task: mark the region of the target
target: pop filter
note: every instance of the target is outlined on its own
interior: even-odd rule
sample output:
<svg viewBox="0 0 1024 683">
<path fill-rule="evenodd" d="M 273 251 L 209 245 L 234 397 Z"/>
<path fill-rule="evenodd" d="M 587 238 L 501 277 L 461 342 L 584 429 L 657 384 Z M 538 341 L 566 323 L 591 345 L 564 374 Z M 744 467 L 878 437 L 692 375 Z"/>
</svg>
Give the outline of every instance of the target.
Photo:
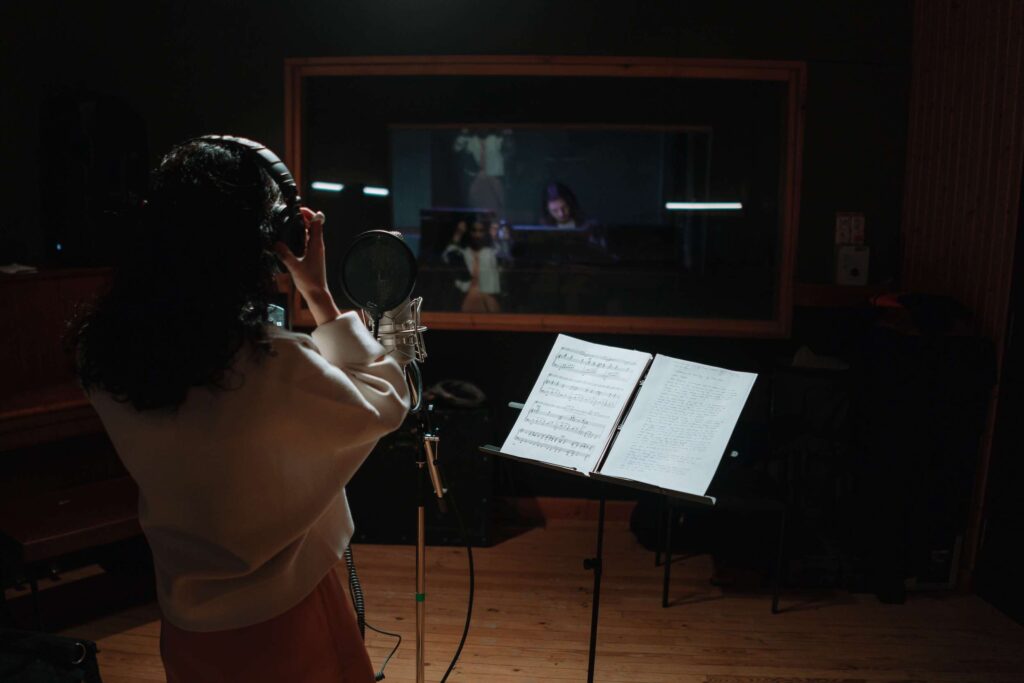
<svg viewBox="0 0 1024 683">
<path fill-rule="evenodd" d="M 350 301 L 367 312 L 373 320 L 379 320 L 383 314 L 405 302 L 410 296 L 414 287 L 417 273 L 416 259 L 412 251 L 400 236 L 384 230 L 371 230 L 357 235 L 343 258 L 340 270 L 340 283 L 343 291 Z"/>
</svg>

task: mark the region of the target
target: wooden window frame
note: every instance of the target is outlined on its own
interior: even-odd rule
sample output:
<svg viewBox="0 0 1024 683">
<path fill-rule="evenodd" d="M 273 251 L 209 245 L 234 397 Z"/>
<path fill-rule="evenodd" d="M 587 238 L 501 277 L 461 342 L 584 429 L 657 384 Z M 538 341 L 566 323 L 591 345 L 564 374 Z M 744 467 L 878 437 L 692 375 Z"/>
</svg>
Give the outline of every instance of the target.
<svg viewBox="0 0 1024 683">
<path fill-rule="evenodd" d="M 763 320 L 713 318 L 601 316 L 597 315 L 423 312 L 424 324 L 436 329 L 725 336 L 736 337 L 785 337 L 790 333 L 794 290 L 794 268 L 799 214 L 801 167 L 806 87 L 806 66 L 804 62 L 623 57 L 518 56 L 412 56 L 399 56 L 290 58 L 285 60 L 285 161 L 301 188 L 302 154 L 303 87 L 306 78 L 338 76 L 456 76 L 623 77 L 777 81 L 787 84 L 787 95 L 781 239 L 778 290 L 773 319 Z M 300 326 L 313 324 L 312 317 L 297 293 L 293 293 L 293 321 Z"/>
</svg>

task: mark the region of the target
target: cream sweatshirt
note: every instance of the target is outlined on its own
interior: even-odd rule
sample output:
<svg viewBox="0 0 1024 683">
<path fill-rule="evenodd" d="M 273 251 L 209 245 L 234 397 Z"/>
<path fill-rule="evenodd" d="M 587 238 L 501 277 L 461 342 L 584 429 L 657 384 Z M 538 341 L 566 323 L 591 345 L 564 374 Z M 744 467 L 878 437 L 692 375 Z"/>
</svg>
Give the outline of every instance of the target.
<svg viewBox="0 0 1024 683">
<path fill-rule="evenodd" d="M 90 397 L 122 461 L 140 488 L 140 524 L 150 544 L 155 562 L 158 598 L 165 618 L 183 630 L 210 631 L 236 628 L 266 621 L 300 603 L 341 558 L 355 528 L 343 489 L 381 436 L 399 427 L 410 403 L 402 369 L 369 334 L 354 313 L 348 313 L 306 335 L 268 327 L 273 354 L 260 356 L 244 349 L 225 378 L 226 390 L 193 388 L 177 412 L 138 411 L 100 391 Z"/>
</svg>

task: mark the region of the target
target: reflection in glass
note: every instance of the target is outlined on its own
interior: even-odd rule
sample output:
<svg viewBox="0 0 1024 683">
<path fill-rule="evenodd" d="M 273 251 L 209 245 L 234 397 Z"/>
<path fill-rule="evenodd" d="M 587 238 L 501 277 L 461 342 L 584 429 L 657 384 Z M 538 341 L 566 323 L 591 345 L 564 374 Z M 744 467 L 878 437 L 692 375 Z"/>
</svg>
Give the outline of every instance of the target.
<svg viewBox="0 0 1024 683">
<path fill-rule="evenodd" d="M 787 89 L 786 82 L 671 78 L 591 78 L 394 76 L 385 78 L 342 76 L 307 79 L 303 112 L 303 178 L 343 183 L 345 192 L 317 192 L 318 207 L 328 214 L 328 271 L 337 271 L 336 258 L 359 231 L 383 228 L 400 230 L 420 262 L 417 293 L 424 297 L 424 311 L 773 321 L 778 317 L 787 144 Z M 367 188 L 386 188 L 388 195 L 365 195 Z"/>
<path fill-rule="evenodd" d="M 447 126 L 391 127 L 393 224 L 417 245 L 420 268 L 419 287 L 430 310 L 473 312 L 556 313 L 599 315 L 663 315 L 671 297 L 685 297 L 697 281 L 708 279 L 707 230 L 727 228 L 743 210 L 740 202 L 710 202 L 711 130 L 699 128 L 647 129 L 612 128 Z M 757 284 L 771 291 L 770 279 Z"/>
</svg>

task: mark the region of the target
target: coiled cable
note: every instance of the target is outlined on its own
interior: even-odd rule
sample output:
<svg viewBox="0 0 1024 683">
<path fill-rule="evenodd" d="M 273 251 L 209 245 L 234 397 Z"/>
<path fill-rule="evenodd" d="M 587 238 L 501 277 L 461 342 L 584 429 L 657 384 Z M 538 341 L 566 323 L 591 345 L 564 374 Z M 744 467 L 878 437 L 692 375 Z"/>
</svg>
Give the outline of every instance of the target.
<svg viewBox="0 0 1024 683">
<path fill-rule="evenodd" d="M 384 661 L 379 672 L 375 673 L 375 681 L 381 681 L 385 678 L 384 670 L 401 645 L 402 635 L 385 631 L 368 624 L 365 619 L 365 602 L 353 557 L 351 545 L 346 548 L 344 555 L 347 564 L 349 580 L 349 588 L 352 601 L 357 617 L 357 622 L 361 638 L 365 639 L 365 629 L 369 628 L 374 631 L 397 639 L 396 643 Z"/>
</svg>

